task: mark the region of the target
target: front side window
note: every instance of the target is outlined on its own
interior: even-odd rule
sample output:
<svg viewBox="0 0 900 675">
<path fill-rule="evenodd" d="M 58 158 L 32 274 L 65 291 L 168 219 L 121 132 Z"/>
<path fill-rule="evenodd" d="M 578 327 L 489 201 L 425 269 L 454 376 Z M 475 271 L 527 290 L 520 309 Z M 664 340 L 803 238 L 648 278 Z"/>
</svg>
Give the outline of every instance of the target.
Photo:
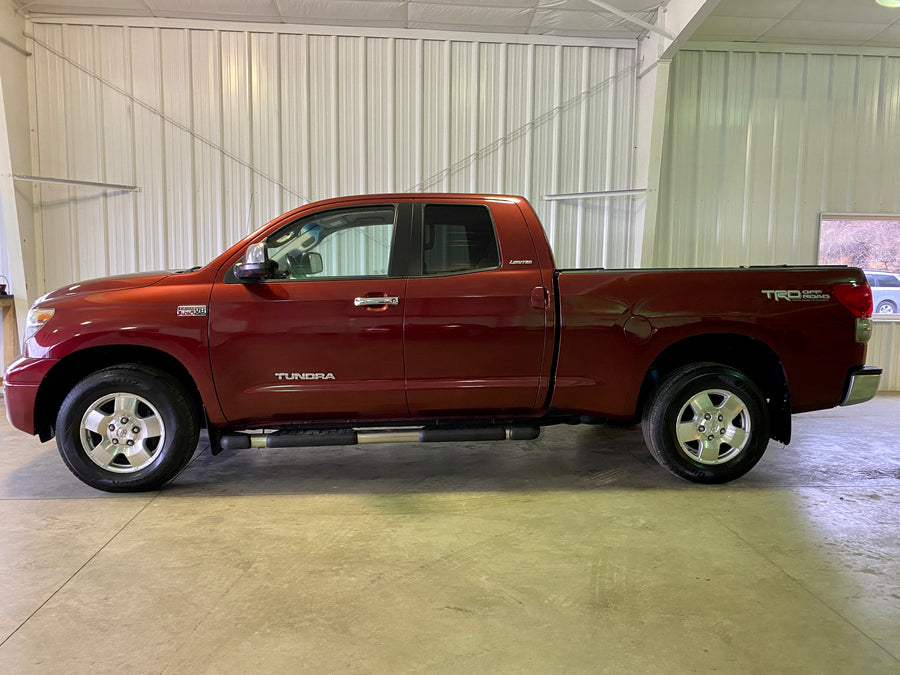
<svg viewBox="0 0 900 675">
<path fill-rule="evenodd" d="M 299 280 L 328 278 L 387 277 L 388 273 L 397 210 L 394 205 L 377 205 L 342 209 L 318 213 L 299 219 L 282 228 L 267 239 L 269 258 L 277 264 L 275 277 L 284 280 Z"/>
<path fill-rule="evenodd" d="M 423 275 L 440 275 L 462 273 L 496 268 L 500 266 L 499 250 L 495 231 L 488 208 L 481 205 L 436 204 L 424 207 L 423 240 Z"/>
</svg>

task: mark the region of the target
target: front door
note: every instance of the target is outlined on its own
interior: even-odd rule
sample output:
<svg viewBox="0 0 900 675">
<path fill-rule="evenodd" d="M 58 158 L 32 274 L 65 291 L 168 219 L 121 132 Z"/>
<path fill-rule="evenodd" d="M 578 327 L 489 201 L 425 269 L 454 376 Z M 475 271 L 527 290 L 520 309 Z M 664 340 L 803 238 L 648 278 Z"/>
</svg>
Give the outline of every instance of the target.
<svg viewBox="0 0 900 675">
<path fill-rule="evenodd" d="M 358 206 L 315 213 L 283 226 L 266 240 L 270 259 L 277 263 L 276 271 L 263 282 L 240 282 L 229 269 L 214 287 L 210 303 L 210 358 L 220 404 L 229 422 L 246 426 L 269 421 L 285 423 L 324 420 L 348 421 L 406 415 L 402 343 L 402 324 L 406 291 L 405 268 L 411 206 L 403 203 Z"/>
</svg>

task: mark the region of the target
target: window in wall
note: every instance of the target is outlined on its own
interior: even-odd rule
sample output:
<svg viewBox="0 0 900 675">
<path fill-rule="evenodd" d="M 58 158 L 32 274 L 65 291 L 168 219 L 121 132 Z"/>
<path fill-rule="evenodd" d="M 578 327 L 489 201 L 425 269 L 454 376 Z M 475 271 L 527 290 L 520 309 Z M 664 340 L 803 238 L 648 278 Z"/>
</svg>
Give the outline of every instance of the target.
<svg viewBox="0 0 900 675">
<path fill-rule="evenodd" d="M 488 208 L 480 205 L 447 205 L 426 205 L 424 213 L 423 252 L 423 274 L 428 275 L 451 274 L 498 268 L 500 264 L 499 251 L 495 231 Z"/>
<path fill-rule="evenodd" d="M 849 265 L 863 269 L 872 289 L 875 318 L 888 318 L 900 316 L 900 216 L 829 215 L 824 213 L 820 218 L 819 264 Z"/>
</svg>

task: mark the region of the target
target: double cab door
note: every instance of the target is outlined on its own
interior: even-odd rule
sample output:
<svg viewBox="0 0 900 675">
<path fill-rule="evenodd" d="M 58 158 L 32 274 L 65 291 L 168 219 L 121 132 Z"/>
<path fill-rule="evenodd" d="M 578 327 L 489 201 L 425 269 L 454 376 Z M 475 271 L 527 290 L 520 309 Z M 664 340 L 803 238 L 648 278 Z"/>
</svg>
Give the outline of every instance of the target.
<svg viewBox="0 0 900 675">
<path fill-rule="evenodd" d="M 275 271 L 261 281 L 247 282 L 236 279 L 231 261 L 221 272 L 211 294 L 209 330 L 211 364 L 220 406 L 232 424 L 368 421 L 393 419 L 527 414 L 536 408 L 550 309 L 535 301 L 534 289 L 541 286 L 541 274 L 526 226 L 514 204 L 486 205 L 450 198 L 424 202 L 409 200 L 363 203 L 306 214 L 273 230 L 264 240 Z M 512 243 L 497 235 L 499 225 Z"/>
</svg>

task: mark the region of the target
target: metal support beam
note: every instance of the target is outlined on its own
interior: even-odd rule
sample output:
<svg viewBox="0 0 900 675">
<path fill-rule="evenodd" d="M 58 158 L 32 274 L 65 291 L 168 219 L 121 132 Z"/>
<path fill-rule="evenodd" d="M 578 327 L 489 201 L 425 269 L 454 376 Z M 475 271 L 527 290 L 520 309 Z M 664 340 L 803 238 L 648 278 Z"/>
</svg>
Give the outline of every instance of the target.
<svg viewBox="0 0 900 675">
<path fill-rule="evenodd" d="M 618 190 L 560 194 L 546 195 L 543 199 L 547 201 L 578 200 L 585 199 L 596 199 L 643 195 L 648 191 L 645 189 L 628 189 L 624 190 Z"/>
<path fill-rule="evenodd" d="M 671 0 L 658 10 L 656 22 L 666 31 L 655 31 L 640 39 L 636 131 L 636 148 L 633 183 L 648 185 L 646 200 L 636 200 L 635 221 L 636 240 L 634 249 L 633 264 L 638 267 L 652 267 L 657 263 L 656 236 L 659 190 L 662 179 L 662 153 L 665 140 L 665 123 L 668 107 L 668 92 L 671 59 L 705 19 L 711 14 L 721 0 Z"/>
<path fill-rule="evenodd" d="M 664 49 L 660 54 L 660 59 L 671 60 L 715 9 L 721 0 L 674 0 L 665 7 L 663 18 L 666 27 L 676 33 L 677 37 L 669 44 L 665 45 Z"/>
<path fill-rule="evenodd" d="M 3 94 L 2 81 L 0 81 L 0 224 L 4 229 L 10 267 L 11 291 L 14 295 L 18 332 L 17 336 L 3 336 L 7 340 L 16 339 L 21 346 L 24 333 L 24 321 L 30 304 L 28 300 L 29 296 L 24 268 L 24 255 L 17 211 L 15 191 L 12 176 L 9 138 Z"/>
<path fill-rule="evenodd" d="M 142 191 L 139 186 L 108 183 L 48 177 L 42 177 L 18 174 L 11 174 L 15 180 L 34 182 L 61 184 L 67 184 L 100 188 L 105 189 L 129 191 Z"/>
<path fill-rule="evenodd" d="M 663 147 L 665 140 L 665 119 L 668 106 L 668 99 L 671 61 L 661 59 L 657 64 L 657 68 L 639 83 L 644 98 L 643 103 L 650 109 L 643 111 L 641 123 L 645 142 L 649 141 L 646 155 L 642 158 L 641 175 L 646 177 L 648 188 L 648 194 L 641 214 L 639 231 L 640 235 L 639 246 L 636 250 L 636 261 L 640 267 L 653 267 L 657 265 L 656 237 L 659 191 L 661 180 Z"/>
<path fill-rule="evenodd" d="M 601 8 L 633 24 L 664 37 L 671 41 L 675 40 L 676 36 L 665 30 L 655 25 L 645 21 L 629 13 L 601 0 L 587 0 L 592 4 Z"/>
<path fill-rule="evenodd" d="M 13 49 L 21 54 L 27 58 L 33 54 L 12 42 L 0 36 L 0 43 L 1 43 Z"/>
</svg>

